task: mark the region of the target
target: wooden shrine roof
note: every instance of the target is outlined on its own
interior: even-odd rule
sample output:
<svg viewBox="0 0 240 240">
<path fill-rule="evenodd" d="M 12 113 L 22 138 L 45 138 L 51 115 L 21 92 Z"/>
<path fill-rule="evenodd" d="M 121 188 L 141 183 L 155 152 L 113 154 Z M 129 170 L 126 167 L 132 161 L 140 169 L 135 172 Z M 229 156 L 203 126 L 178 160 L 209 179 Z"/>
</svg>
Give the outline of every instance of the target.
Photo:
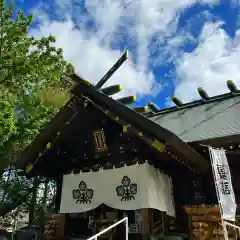
<svg viewBox="0 0 240 240">
<path fill-rule="evenodd" d="M 112 119 L 124 129 L 134 134 L 139 138 L 140 138 L 157 151 L 164 151 L 164 146 L 171 146 L 177 154 L 183 156 L 186 162 L 193 165 L 199 172 L 205 172 L 209 170 L 210 166 L 207 160 L 186 143 L 173 133 L 155 122 L 131 109 L 119 102 L 106 95 L 86 81 L 79 78 L 77 84 L 72 91 L 74 96 L 72 98 L 59 112 L 55 117 L 40 133 L 37 137 L 21 155 L 19 161 L 19 167 L 24 168 L 33 168 L 36 163 L 36 159 L 42 156 L 50 149 L 56 139 L 63 134 L 64 130 L 70 123 L 72 119 L 76 116 L 78 109 L 78 101 L 87 105 L 89 103 L 108 117 Z"/>
</svg>

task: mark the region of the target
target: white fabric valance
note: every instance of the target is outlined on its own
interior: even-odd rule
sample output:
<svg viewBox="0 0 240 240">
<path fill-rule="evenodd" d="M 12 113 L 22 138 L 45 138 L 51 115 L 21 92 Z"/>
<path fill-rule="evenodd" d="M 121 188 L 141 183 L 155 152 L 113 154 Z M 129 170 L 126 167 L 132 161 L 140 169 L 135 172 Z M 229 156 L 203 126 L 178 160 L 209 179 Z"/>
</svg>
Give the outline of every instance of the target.
<svg viewBox="0 0 240 240">
<path fill-rule="evenodd" d="M 63 180 L 60 213 L 69 213 L 84 212 L 95 208 L 102 204 L 104 204 L 115 209 L 128 210 L 134 210 L 144 208 L 152 208 L 167 212 L 168 215 L 175 216 L 175 212 L 172 189 L 172 182 L 170 177 L 162 173 L 147 163 L 143 164 L 128 166 L 109 170 L 105 170 L 97 172 L 92 172 L 64 175 Z"/>
</svg>

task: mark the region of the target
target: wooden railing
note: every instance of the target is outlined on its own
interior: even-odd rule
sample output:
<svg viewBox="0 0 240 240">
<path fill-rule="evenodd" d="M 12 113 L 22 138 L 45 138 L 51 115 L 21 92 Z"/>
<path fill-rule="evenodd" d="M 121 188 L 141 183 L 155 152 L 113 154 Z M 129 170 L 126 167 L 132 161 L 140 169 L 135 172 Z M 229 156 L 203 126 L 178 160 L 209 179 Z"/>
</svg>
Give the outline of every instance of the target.
<svg viewBox="0 0 240 240">
<path fill-rule="evenodd" d="M 125 232 L 126 236 L 125 240 L 128 240 L 128 235 L 129 231 L 128 226 L 128 217 L 126 217 L 121 220 L 112 225 L 105 229 L 93 236 L 87 239 L 88 240 L 97 240 L 99 236 L 105 233 L 114 228 L 120 224 L 125 222 L 125 226 L 126 230 Z"/>
</svg>

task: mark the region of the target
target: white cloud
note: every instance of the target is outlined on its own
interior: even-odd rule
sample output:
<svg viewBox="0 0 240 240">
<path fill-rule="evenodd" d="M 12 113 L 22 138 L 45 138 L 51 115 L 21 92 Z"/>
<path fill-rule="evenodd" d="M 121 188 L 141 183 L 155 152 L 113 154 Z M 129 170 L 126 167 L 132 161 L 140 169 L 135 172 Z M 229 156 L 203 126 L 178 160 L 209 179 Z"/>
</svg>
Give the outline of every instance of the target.
<svg viewBox="0 0 240 240">
<path fill-rule="evenodd" d="M 240 89 L 240 34 L 237 33 L 234 39 L 230 38 L 227 34 L 221 27 L 222 23 L 221 22 L 213 23 L 208 22 L 205 25 L 199 38 L 199 45 L 193 52 L 184 54 L 178 62 L 177 69 L 177 75 L 179 80 L 176 85 L 175 94 L 184 101 L 190 101 L 199 98 L 197 91 L 197 87 L 202 87 L 207 91 L 210 96 L 226 93 L 228 91 L 226 83 L 227 80 L 233 80 Z"/>
<path fill-rule="evenodd" d="M 88 80 L 94 83 L 98 82 L 102 76 L 106 73 L 122 54 L 119 50 L 113 50 L 101 45 L 97 38 L 86 39 L 78 30 L 74 29 L 73 21 L 69 20 L 62 22 L 54 22 L 46 23 L 36 30 L 32 30 L 32 34 L 36 36 L 42 36 L 51 34 L 55 36 L 57 40 L 56 45 L 64 49 L 64 53 L 65 59 L 71 62 L 76 68 L 76 73 L 82 76 Z M 149 72 L 144 72 L 138 71 L 132 63 L 130 59 L 116 72 L 108 84 L 115 84 L 122 83 L 125 88 L 125 94 L 146 93 L 159 92 L 159 86 L 155 82 L 153 75 Z"/>
<path fill-rule="evenodd" d="M 206 3 L 213 3 L 217 0 L 184 0 L 180 1 L 172 0 L 151 0 L 150 5 L 148 0 L 87 0 L 83 1 L 69 0 L 56 0 L 56 7 L 58 15 L 61 16 L 62 21 L 49 21 L 39 8 L 35 9 L 35 13 L 42 21 L 38 28 L 32 29 L 32 34 L 39 36 L 51 34 L 55 36 L 57 40 L 56 45 L 64 49 L 64 57 L 74 65 L 78 73 L 95 84 L 121 55 L 120 51 L 112 49 L 112 44 L 118 46 L 114 49 L 122 47 L 120 43 L 124 37 L 125 47 L 132 47 L 135 53 L 113 77 L 107 84 L 122 83 L 125 89 L 125 94 L 156 94 L 161 88 L 161 84 L 156 82 L 153 72 L 148 67 L 152 60 L 150 56 L 158 44 L 150 45 L 153 37 L 157 39 L 157 43 L 161 43 L 166 36 L 170 36 L 175 32 L 178 22 L 178 17 L 181 11 L 186 8 L 197 2 Z M 177 41 L 170 43 L 174 46 L 168 50 L 177 52 L 177 46 L 183 41 L 180 37 Z M 95 24 L 97 30 L 91 30 L 88 26 L 91 21 Z M 85 14 L 81 9 L 85 7 Z"/>
</svg>

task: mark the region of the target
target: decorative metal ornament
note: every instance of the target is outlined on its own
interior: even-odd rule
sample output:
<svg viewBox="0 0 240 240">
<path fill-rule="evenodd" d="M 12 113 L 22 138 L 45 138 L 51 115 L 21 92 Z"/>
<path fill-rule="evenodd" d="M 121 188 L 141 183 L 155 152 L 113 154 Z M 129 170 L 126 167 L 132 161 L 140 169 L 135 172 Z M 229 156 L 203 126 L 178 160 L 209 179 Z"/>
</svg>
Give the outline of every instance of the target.
<svg viewBox="0 0 240 240">
<path fill-rule="evenodd" d="M 81 181 L 78 186 L 78 189 L 74 189 L 72 192 L 73 199 L 76 200 L 76 204 L 90 204 L 93 197 L 94 193 L 93 189 L 91 189 L 87 188 L 87 184 L 83 181 Z"/>
<path fill-rule="evenodd" d="M 107 147 L 105 135 L 103 129 L 99 130 L 97 130 L 93 132 L 93 135 L 95 147 L 95 151 L 98 152 L 106 151 L 108 149 Z"/>
<path fill-rule="evenodd" d="M 121 185 L 117 186 L 116 188 L 116 192 L 119 197 L 121 197 L 121 201 L 126 201 L 135 200 L 134 194 L 135 196 L 137 193 L 137 184 L 135 183 L 131 183 L 131 179 L 127 176 L 124 176 L 121 182 Z"/>
</svg>

